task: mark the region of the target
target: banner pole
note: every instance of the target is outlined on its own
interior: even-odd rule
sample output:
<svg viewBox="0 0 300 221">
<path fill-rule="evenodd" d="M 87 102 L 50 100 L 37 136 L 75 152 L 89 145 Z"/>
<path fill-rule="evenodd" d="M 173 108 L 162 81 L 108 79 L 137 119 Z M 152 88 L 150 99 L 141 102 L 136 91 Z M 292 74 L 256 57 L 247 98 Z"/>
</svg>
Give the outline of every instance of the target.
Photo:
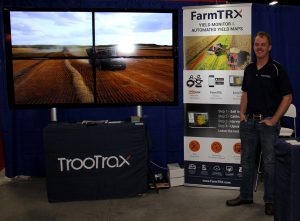
<svg viewBox="0 0 300 221">
<path fill-rule="evenodd" d="M 56 108 L 51 108 L 50 112 L 51 110 L 51 122 L 57 122 L 57 112 Z"/>
<path fill-rule="evenodd" d="M 143 106 L 139 105 L 137 107 L 137 116 L 141 118 L 142 118 L 142 107 Z"/>
</svg>

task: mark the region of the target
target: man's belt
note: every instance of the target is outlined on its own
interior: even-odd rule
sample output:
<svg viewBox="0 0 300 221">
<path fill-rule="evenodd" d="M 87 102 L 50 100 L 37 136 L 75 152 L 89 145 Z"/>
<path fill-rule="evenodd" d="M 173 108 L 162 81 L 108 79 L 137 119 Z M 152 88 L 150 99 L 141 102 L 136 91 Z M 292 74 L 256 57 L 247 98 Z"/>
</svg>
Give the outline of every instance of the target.
<svg viewBox="0 0 300 221">
<path fill-rule="evenodd" d="M 262 114 L 253 114 L 249 113 L 251 114 L 247 114 L 247 118 L 250 119 L 259 120 L 257 121 L 263 120 L 266 116 Z"/>
</svg>

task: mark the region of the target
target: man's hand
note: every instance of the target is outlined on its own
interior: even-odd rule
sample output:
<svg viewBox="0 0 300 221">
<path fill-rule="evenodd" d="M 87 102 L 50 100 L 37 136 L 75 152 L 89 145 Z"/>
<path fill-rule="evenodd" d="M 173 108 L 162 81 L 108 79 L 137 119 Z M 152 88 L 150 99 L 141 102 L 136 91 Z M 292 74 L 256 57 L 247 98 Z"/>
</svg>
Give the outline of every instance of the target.
<svg viewBox="0 0 300 221">
<path fill-rule="evenodd" d="M 247 121 L 247 116 L 244 114 L 240 114 L 240 122 Z"/>
<path fill-rule="evenodd" d="M 278 121 L 274 121 L 271 117 L 270 119 L 265 119 L 260 121 L 259 123 L 263 123 L 267 125 L 268 126 L 274 126 L 277 122 Z"/>
</svg>

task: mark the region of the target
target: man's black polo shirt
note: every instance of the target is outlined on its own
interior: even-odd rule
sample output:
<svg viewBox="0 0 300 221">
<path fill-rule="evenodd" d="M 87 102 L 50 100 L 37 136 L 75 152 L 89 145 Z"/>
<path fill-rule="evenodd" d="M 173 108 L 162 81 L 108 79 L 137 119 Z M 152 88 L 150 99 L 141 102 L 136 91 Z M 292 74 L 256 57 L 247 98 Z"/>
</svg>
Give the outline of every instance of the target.
<svg viewBox="0 0 300 221">
<path fill-rule="evenodd" d="M 270 58 L 267 64 L 257 71 L 256 63 L 251 63 L 245 68 L 243 82 L 242 86 L 242 90 L 247 93 L 247 108 L 246 113 L 255 113 L 262 114 L 266 116 L 273 116 L 277 109 L 281 101 L 283 96 L 287 95 L 292 93 L 292 88 L 289 80 L 287 71 L 279 63 L 275 61 Z"/>
</svg>

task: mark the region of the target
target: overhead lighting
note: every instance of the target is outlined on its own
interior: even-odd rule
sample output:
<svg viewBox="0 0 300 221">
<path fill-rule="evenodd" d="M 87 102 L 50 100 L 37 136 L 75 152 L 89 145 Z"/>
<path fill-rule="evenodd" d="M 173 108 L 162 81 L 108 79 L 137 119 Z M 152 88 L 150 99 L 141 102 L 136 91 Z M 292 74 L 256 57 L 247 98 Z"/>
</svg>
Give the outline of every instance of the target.
<svg viewBox="0 0 300 221">
<path fill-rule="evenodd" d="M 272 1 L 268 4 L 270 5 L 274 5 L 278 4 L 278 1 Z"/>
</svg>

